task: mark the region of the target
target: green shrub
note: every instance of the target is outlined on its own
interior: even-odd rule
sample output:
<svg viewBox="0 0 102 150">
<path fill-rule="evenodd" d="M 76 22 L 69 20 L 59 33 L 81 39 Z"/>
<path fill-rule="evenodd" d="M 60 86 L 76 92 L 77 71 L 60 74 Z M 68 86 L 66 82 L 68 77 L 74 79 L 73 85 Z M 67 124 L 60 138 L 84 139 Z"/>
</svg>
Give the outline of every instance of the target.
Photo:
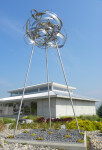
<svg viewBox="0 0 102 150">
<path fill-rule="evenodd" d="M 61 124 L 63 123 L 59 122 L 53 122 L 52 124 L 52 128 L 57 130 L 61 129 Z"/>
<path fill-rule="evenodd" d="M 20 124 L 20 122 L 18 123 L 18 127 L 19 131 L 21 129 L 36 129 L 40 128 L 40 124 L 38 123 L 33 123 L 35 122 L 31 123 L 27 124 L 28 123 Z M 15 129 L 16 123 L 12 123 L 14 124 L 11 124 L 10 129 Z"/>
<path fill-rule="evenodd" d="M 102 103 L 97 110 L 97 112 L 98 116 L 102 118 Z"/>
<path fill-rule="evenodd" d="M 9 142 L 5 140 L 4 143 L 8 144 L 7 143 Z"/>
<path fill-rule="evenodd" d="M 14 135 L 8 135 L 7 138 L 14 138 Z"/>
<path fill-rule="evenodd" d="M 80 143 L 84 143 L 84 140 L 80 139 L 78 139 L 77 142 Z"/>
<path fill-rule="evenodd" d="M 70 129 L 66 130 L 70 132 L 72 130 Z"/>
<path fill-rule="evenodd" d="M 30 133 L 28 132 L 30 131 L 26 130 L 22 133 Z"/>
<path fill-rule="evenodd" d="M 42 128 L 41 132 L 42 131 L 46 131 L 46 129 Z"/>
<path fill-rule="evenodd" d="M 43 137 L 37 137 L 36 141 L 37 140 L 43 140 Z"/>
<path fill-rule="evenodd" d="M 44 131 L 44 129 L 48 129 L 50 127 L 49 124 L 50 123 L 43 122 L 41 124 L 40 122 L 40 126 Z"/>
<path fill-rule="evenodd" d="M 22 119 L 28 119 L 28 116 L 23 116 Z"/>
<path fill-rule="evenodd" d="M 70 135 L 66 134 L 68 135 L 64 135 L 64 137 L 69 138 L 72 136 Z"/>
<path fill-rule="evenodd" d="M 33 116 L 33 121 L 36 122 L 37 122 L 37 121 L 40 117 L 39 116 L 35 116 L 34 118 Z"/>
<path fill-rule="evenodd" d="M 34 134 L 29 134 L 32 136 L 36 136 L 36 133 L 32 133 Z"/>
<path fill-rule="evenodd" d="M 49 131 L 48 134 L 53 134 L 53 132 L 51 131 Z"/>
<path fill-rule="evenodd" d="M 59 118 L 64 119 L 70 118 L 75 119 L 75 117 L 71 116 L 63 116 Z"/>
<path fill-rule="evenodd" d="M 102 134 L 102 128 L 101 126 L 100 131 Z"/>
<path fill-rule="evenodd" d="M 84 120 L 94 121 L 98 121 L 99 119 L 98 115 L 81 115 L 78 117 L 77 118 Z"/>
<path fill-rule="evenodd" d="M 94 121 L 84 120 L 78 119 L 79 129 L 82 130 L 88 131 L 99 130 L 101 131 L 102 126 L 102 122 L 98 122 Z M 18 123 L 18 129 L 36 129 L 40 128 L 44 131 L 50 127 L 49 122 L 48 123 L 46 122 L 37 123 L 39 122 L 35 122 L 28 124 L 26 123 L 22 124 Z M 77 129 L 77 127 L 75 119 L 74 120 L 70 122 L 66 122 L 64 123 L 66 127 L 66 130 L 67 128 L 69 132 L 71 129 Z M 62 122 L 52 122 L 51 127 L 53 129 L 59 130 L 61 128 Z M 14 124 L 11 124 L 10 128 L 13 129 L 15 129 L 16 122 L 12 123 Z M 2 121 L 3 123 L 3 120 Z"/>
<path fill-rule="evenodd" d="M 92 121 L 94 122 L 88 120 L 84 120 L 78 119 L 79 128 L 80 130 L 91 131 L 99 129 L 99 127 L 101 123 L 97 122 Z M 67 129 L 77 129 L 76 121 L 75 120 L 71 121 L 73 122 L 67 123 Z"/>
<path fill-rule="evenodd" d="M 14 123 L 10 125 L 10 129 L 15 129 L 16 125 L 16 122 L 14 122 Z M 17 127 L 18 130 L 22 129 L 21 125 L 18 121 L 18 129 Z"/>
<path fill-rule="evenodd" d="M 99 117 L 97 120 L 98 122 L 102 122 L 102 118 Z"/>
<path fill-rule="evenodd" d="M 84 135 L 84 132 L 80 132 L 80 135 Z"/>
<path fill-rule="evenodd" d="M 34 121 L 32 122 L 37 122 L 37 119 L 41 117 L 37 116 L 27 115 L 29 116 L 23 116 L 22 119 L 30 119 Z"/>
<path fill-rule="evenodd" d="M 14 119 L 5 117 L 1 117 L 0 119 L 2 119 L 4 124 L 12 123 L 15 122 Z"/>
</svg>

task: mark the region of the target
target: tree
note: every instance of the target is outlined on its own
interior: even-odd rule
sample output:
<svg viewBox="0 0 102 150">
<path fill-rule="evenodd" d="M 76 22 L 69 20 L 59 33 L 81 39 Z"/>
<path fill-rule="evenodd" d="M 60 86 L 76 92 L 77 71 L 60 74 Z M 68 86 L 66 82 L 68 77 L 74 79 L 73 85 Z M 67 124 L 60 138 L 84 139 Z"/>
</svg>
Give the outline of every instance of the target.
<svg viewBox="0 0 102 150">
<path fill-rule="evenodd" d="M 100 117 L 102 117 L 102 104 L 101 104 L 98 109 L 97 111 L 97 115 Z"/>
</svg>

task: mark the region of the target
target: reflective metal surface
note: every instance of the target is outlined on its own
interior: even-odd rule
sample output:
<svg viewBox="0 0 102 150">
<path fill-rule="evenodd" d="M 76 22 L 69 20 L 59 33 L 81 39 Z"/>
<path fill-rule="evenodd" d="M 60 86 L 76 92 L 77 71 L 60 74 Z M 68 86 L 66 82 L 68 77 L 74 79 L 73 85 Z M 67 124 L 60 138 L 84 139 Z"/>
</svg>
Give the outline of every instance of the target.
<svg viewBox="0 0 102 150">
<path fill-rule="evenodd" d="M 56 43 L 54 42 L 57 42 L 59 48 L 63 47 L 66 40 L 66 35 L 63 30 L 62 27 L 63 25 L 61 20 L 60 19 L 55 13 L 47 11 L 39 12 L 37 12 L 34 8 L 31 12 L 31 17 L 27 20 L 26 25 L 26 31 L 25 40 L 27 44 L 31 44 L 35 43 L 35 45 L 41 48 L 42 49 L 43 49 L 47 48 L 52 47 L 56 48 Z"/>
</svg>

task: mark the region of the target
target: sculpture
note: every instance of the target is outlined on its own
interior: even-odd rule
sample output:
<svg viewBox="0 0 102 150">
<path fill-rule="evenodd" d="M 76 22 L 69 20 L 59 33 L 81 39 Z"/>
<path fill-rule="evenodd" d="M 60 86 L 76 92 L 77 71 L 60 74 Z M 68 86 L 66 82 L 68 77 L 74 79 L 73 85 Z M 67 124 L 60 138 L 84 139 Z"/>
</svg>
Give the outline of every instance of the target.
<svg viewBox="0 0 102 150">
<path fill-rule="evenodd" d="M 60 47 L 61 49 L 64 45 L 67 37 L 65 32 L 64 31 L 62 22 L 58 16 L 54 13 L 49 11 L 45 11 L 37 12 L 34 8 L 31 12 L 31 17 L 27 20 L 26 25 L 25 43 L 26 42 L 28 44 L 33 46 L 32 49 L 29 63 L 26 77 L 24 85 L 24 87 L 21 102 L 18 115 L 15 131 L 14 136 L 16 135 L 16 132 L 20 115 L 21 107 L 22 107 L 22 103 L 24 98 L 24 94 L 27 80 L 30 67 L 32 57 L 34 48 L 36 46 L 40 48 L 45 50 L 46 52 L 46 60 L 47 78 L 48 90 L 49 106 L 50 124 L 50 129 L 51 127 L 51 114 L 50 101 L 49 84 L 48 67 L 47 49 L 53 47 L 51 48 L 56 48 L 57 50 L 61 65 L 68 91 L 69 97 L 71 101 L 73 111 L 76 121 L 76 123 L 79 131 L 79 128 L 77 120 L 75 113 L 72 98 L 69 89 L 67 80 L 64 69 L 60 54 L 59 49 Z"/>
</svg>

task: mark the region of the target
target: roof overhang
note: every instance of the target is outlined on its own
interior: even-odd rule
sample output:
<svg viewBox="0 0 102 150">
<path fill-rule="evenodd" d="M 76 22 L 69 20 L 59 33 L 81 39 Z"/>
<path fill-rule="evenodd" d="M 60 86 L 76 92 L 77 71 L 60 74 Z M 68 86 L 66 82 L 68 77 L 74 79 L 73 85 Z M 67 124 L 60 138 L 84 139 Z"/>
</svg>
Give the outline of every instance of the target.
<svg viewBox="0 0 102 150">
<path fill-rule="evenodd" d="M 38 84 L 30 86 L 28 86 L 27 85 L 26 90 L 31 89 L 39 88 L 43 87 L 48 86 L 48 83 L 41 83 L 43 84 Z M 56 86 L 62 88 L 67 89 L 67 86 L 65 85 L 60 84 L 53 82 L 49 82 L 49 86 Z M 7 92 L 11 93 L 21 91 L 24 89 L 22 88 L 17 88 L 19 89 L 10 90 Z M 69 87 L 70 90 L 75 90 L 77 88 L 70 86 Z"/>
<path fill-rule="evenodd" d="M 37 99 L 41 99 L 48 98 L 48 92 L 42 92 L 44 93 L 40 93 L 34 94 L 24 95 L 24 101 L 29 100 Z M 23 96 L 16 96 L 12 97 L 9 97 L 0 99 L 0 102 L 4 103 L 5 102 L 13 102 L 20 101 L 22 97 Z M 69 96 L 59 95 L 52 91 L 50 91 L 50 97 L 53 98 L 57 98 L 70 99 Z M 99 100 L 97 100 L 86 98 L 76 97 L 72 96 L 72 99 L 75 100 L 88 101 L 99 102 Z"/>
</svg>

